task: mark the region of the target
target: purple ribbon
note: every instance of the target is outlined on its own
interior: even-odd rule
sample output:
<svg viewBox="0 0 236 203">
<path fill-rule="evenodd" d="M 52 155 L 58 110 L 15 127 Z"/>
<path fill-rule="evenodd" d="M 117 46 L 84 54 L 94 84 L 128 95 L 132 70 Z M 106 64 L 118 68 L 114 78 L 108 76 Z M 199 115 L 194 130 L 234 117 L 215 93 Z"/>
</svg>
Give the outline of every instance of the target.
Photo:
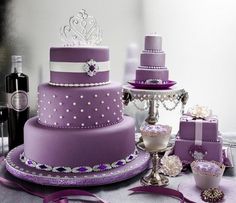
<svg viewBox="0 0 236 203">
<path fill-rule="evenodd" d="M 157 186 L 139 186 L 141 187 L 137 187 L 129 189 L 129 190 L 134 191 L 129 195 L 140 193 L 150 193 L 155 194 L 162 195 L 170 197 L 173 197 L 179 199 L 181 203 L 187 202 L 188 203 L 196 203 L 184 197 L 184 195 L 180 192 L 176 190 L 168 188 L 161 187 Z"/>
<path fill-rule="evenodd" d="M 0 177 L 0 183 L 10 188 L 21 190 L 22 190 L 32 195 L 37 196 L 41 198 L 43 198 L 43 203 L 68 203 L 68 197 L 73 196 L 86 196 L 95 198 L 97 201 L 95 202 L 108 203 L 108 202 L 93 194 L 92 193 L 82 190 L 74 189 L 70 189 L 58 191 L 51 194 L 45 194 L 31 190 L 32 189 L 28 187 L 19 183 L 7 179 L 2 177 Z M 0 164 L 4 161 L 5 157 L 0 157 Z"/>
</svg>

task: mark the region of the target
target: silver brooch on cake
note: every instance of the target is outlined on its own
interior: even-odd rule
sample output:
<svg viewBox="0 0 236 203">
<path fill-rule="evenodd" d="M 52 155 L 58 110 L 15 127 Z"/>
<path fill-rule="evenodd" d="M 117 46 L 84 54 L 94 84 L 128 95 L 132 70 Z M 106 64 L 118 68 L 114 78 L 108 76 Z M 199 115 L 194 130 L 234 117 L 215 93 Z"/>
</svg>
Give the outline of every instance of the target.
<svg viewBox="0 0 236 203">
<path fill-rule="evenodd" d="M 64 43 L 64 46 L 70 46 L 91 45 L 98 45 L 101 43 L 102 39 L 102 32 L 100 27 L 99 27 L 95 18 L 87 13 L 86 10 L 82 9 L 82 10 L 78 12 L 79 13 L 69 18 L 69 22 L 68 25 L 62 26 L 60 31 L 61 39 Z"/>
<path fill-rule="evenodd" d="M 91 59 L 85 63 L 84 67 L 84 71 L 88 73 L 86 74 L 91 77 L 95 75 L 96 75 L 96 73 L 99 69 L 99 67 L 96 62 L 95 60 Z"/>
</svg>

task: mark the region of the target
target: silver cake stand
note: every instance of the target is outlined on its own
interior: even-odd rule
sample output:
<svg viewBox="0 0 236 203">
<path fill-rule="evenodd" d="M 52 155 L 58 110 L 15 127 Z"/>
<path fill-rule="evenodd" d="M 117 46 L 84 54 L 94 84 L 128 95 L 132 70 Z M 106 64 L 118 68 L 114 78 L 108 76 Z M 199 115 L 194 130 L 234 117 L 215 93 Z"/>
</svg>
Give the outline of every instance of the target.
<svg viewBox="0 0 236 203">
<path fill-rule="evenodd" d="M 184 112 L 184 108 L 187 102 L 188 98 L 188 93 L 184 89 L 178 88 L 174 88 L 162 90 L 158 90 L 138 89 L 133 87 L 129 85 L 125 85 L 123 88 L 123 101 L 126 106 L 129 102 L 133 102 L 135 107 L 139 110 L 143 111 L 148 110 L 148 116 L 145 120 L 149 125 L 154 125 L 158 122 L 159 116 L 159 111 L 158 111 L 161 103 L 165 109 L 169 111 L 174 110 L 181 102 L 181 114 L 185 113 Z M 141 183 L 144 185 L 151 185 L 166 186 L 169 182 L 168 178 L 158 173 L 159 157 L 158 155 L 159 151 L 150 154 L 152 158 L 152 163 L 153 167 L 149 175 L 146 176 L 141 179 Z M 138 101 L 145 102 L 145 105 L 141 107 L 135 102 Z M 140 144 L 144 141 L 140 137 L 139 144 Z M 167 151 L 167 148 L 162 151 Z"/>
</svg>

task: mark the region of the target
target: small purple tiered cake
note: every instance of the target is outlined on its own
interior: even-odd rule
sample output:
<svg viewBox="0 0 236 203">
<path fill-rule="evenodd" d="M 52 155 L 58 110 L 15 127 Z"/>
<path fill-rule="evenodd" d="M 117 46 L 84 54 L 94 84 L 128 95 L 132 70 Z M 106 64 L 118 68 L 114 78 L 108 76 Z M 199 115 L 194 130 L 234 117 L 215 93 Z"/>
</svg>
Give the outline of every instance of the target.
<svg viewBox="0 0 236 203">
<path fill-rule="evenodd" d="M 215 116 L 211 115 L 211 111 L 207 108 L 202 106 L 197 106 L 189 110 L 187 114 L 182 116 L 180 119 L 180 125 L 179 132 L 177 136 L 174 149 L 174 153 L 179 156 L 181 160 L 185 162 L 190 163 L 195 160 L 202 160 L 202 159 L 210 161 L 215 160 L 213 161 L 223 162 L 222 149 L 222 139 L 218 130 L 218 120 Z"/>
<path fill-rule="evenodd" d="M 141 82 L 146 83 L 150 80 L 158 80 L 160 84 L 165 83 L 168 81 L 169 77 L 169 72 L 167 68 L 165 66 L 165 54 L 162 50 L 162 39 L 160 36 L 154 35 L 147 35 L 149 36 L 145 36 L 145 44 L 144 46 L 145 50 L 141 53 L 140 58 L 140 66 L 137 68 L 136 73 L 136 79 L 134 80 Z"/>
</svg>

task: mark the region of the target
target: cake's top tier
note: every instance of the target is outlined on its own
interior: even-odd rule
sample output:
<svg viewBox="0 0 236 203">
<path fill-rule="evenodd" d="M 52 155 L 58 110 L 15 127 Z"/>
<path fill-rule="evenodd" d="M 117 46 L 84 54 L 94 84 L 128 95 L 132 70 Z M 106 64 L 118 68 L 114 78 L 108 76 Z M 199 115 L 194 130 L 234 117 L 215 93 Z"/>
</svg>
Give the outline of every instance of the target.
<svg viewBox="0 0 236 203">
<path fill-rule="evenodd" d="M 153 35 L 149 35 L 145 36 L 145 44 L 144 46 L 145 50 L 149 50 L 162 51 L 162 38 L 161 36 Z"/>
<path fill-rule="evenodd" d="M 141 53 L 140 58 L 140 68 L 146 67 L 150 68 L 161 67 L 165 67 L 165 54 L 162 50 L 162 39 L 160 36 L 154 35 L 146 35 L 145 38 L 144 48 L 145 50 Z"/>
<path fill-rule="evenodd" d="M 78 47 L 54 47 L 50 49 L 50 82 L 52 85 L 65 86 L 94 86 L 101 85 L 105 84 L 109 82 L 109 72 L 110 68 L 109 53 L 109 48 L 102 46 L 80 46 Z"/>
</svg>

